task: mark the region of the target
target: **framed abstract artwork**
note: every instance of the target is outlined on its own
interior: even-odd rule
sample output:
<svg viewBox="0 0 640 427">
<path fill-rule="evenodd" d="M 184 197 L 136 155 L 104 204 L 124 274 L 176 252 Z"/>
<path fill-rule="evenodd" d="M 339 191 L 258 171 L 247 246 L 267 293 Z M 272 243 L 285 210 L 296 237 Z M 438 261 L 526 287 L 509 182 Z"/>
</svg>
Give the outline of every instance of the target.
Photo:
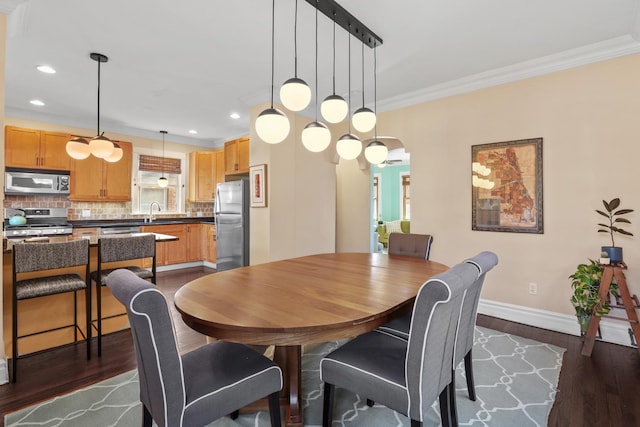
<svg viewBox="0 0 640 427">
<path fill-rule="evenodd" d="M 492 143 L 472 146 L 472 230 L 543 234 L 543 191 L 542 168 L 542 138 L 529 139 Z"/>
<path fill-rule="evenodd" d="M 250 207 L 267 207 L 267 165 L 265 164 L 255 165 L 250 167 Z"/>
</svg>

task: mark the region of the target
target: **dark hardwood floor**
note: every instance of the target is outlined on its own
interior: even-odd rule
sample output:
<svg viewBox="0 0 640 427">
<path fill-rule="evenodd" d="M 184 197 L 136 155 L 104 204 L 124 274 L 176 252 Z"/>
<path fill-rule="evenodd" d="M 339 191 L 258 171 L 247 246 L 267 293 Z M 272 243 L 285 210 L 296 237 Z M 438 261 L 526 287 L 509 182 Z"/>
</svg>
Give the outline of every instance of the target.
<svg viewBox="0 0 640 427">
<path fill-rule="evenodd" d="M 541 329 L 486 316 L 479 315 L 478 325 L 556 345 L 566 349 L 555 402 L 549 418 L 549 426 L 559 427 L 606 426 L 640 426 L 640 352 L 631 348 L 599 342 L 595 343 L 591 358 L 581 356 L 581 338 Z M 87 362 L 84 345 L 70 345 L 21 359 L 18 366 L 18 382 L 0 386 L 0 422 L 3 426 L 4 414 L 105 379 L 137 367 L 129 330 L 108 335 L 103 338 L 103 355 Z M 174 293 L 181 285 L 202 275 L 212 273 L 211 269 L 199 267 L 158 273 L 158 286 L 165 292 L 173 310 L 175 327 L 181 352 L 187 352 L 205 343 L 205 337 L 193 331 L 184 324 L 172 304 Z"/>
</svg>

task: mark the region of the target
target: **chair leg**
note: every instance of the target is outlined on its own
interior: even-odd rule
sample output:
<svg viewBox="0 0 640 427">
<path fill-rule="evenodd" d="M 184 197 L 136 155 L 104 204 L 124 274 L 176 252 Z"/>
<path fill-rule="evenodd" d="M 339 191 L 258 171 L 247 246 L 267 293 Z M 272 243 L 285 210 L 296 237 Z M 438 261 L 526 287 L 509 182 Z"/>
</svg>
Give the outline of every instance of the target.
<svg viewBox="0 0 640 427">
<path fill-rule="evenodd" d="M 98 352 L 98 357 L 101 357 L 102 345 L 102 314 L 101 299 L 102 287 L 101 280 L 101 276 L 99 273 L 97 277 L 96 287 L 97 315 L 97 330 Z"/>
<path fill-rule="evenodd" d="M 476 401 L 476 397 L 474 379 L 472 357 L 472 352 L 471 348 L 467 354 L 466 354 L 464 358 L 465 372 L 468 392 L 470 400 Z"/>
<path fill-rule="evenodd" d="M 91 360 L 91 339 L 92 335 L 91 314 L 92 310 L 91 303 L 91 282 L 89 279 L 85 289 L 85 299 L 86 337 L 87 356 L 87 360 Z"/>
<path fill-rule="evenodd" d="M 74 306 L 74 343 L 77 343 L 78 339 L 78 331 L 77 310 L 77 291 L 73 290 Z"/>
<path fill-rule="evenodd" d="M 239 414 L 239 410 L 236 410 L 229 414 L 230 419 L 235 420 L 238 418 Z"/>
<path fill-rule="evenodd" d="M 455 369 L 453 369 L 452 372 L 451 382 L 448 387 L 449 393 L 450 417 L 451 415 L 451 425 L 456 426 L 458 425 L 458 420 L 457 407 L 456 398 L 455 375 Z"/>
<path fill-rule="evenodd" d="M 450 393 L 449 389 L 450 385 L 449 385 L 443 389 L 439 396 L 439 404 L 441 415 L 441 422 L 443 427 L 452 427 L 450 400 Z"/>
<path fill-rule="evenodd" d="M 151 415 L 150 413 L 144 404 L 142 406 L 143 411 L 142 422 L 142 427 L 152 427 L 153 420 Z"/>
<path fill-rule="evenodd" d="M 422 422 L 420 421 L 411 419 L 411 427 L 422 427 Z"/>
<path fill-rule="evenodd" d="M 376 403 L 372 400 L 367 398 L 366 401 L 367 406 L 369 407 L 373 407 L 375 404 Z"/>
<path fill-rule="evenodd" d="M 18 319 L 18 315 L 17 311 L 18 307 L 18 302 L 14 291 L 13 297 L 12 316 L 12 382 L 15 383 L 17 379 L 17 369 L 18 347 L 18 324 L 17 326 Z"/>
<path fill-rule="evenodd" d="M 271 423 L 271 427 L 281 427 L 281 418 L 280 409 L 279 392 L 275 392 L 268 396 L 269 406 L 269 410 Z M 235 411 L 235 413 L 239 411 Z"/>
<path fill-rule="evenodd" d="M 324 389 L 323 408 L 323 412 L 322 423 L 323 427 L 331 427 L 332 423 L 332 417 L 334 401 L 334 385 L 325 382 Z"/>
</svg>

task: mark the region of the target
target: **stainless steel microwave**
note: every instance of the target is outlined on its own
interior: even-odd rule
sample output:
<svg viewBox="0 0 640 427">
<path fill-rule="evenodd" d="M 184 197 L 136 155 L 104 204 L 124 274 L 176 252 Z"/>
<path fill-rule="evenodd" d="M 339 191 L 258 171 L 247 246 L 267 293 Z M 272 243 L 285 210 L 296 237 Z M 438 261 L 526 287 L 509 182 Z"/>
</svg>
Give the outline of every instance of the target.
<svg viewBox="0 0 640 427">
<path fill-rule="evenodd" d="M 33 169 L 5 168 L 5 194 L 12 195 L 68 195 L 70 190 L 70 175 L 68 171 L 40 170 Z"/>
</svg>

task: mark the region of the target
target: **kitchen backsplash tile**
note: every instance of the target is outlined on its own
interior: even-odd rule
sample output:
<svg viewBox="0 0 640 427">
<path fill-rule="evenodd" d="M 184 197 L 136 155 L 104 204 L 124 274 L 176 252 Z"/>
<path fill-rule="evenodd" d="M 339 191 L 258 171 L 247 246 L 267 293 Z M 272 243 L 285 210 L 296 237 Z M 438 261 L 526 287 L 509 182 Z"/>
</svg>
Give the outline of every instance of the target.
<svg viewBox="0 0 640 427">
<path fill-rule="evenodd" d="M 98 220 L 119 219 L 133 219 L 141 217 L 145 215 L 135 215 L 131 214 L 131 202 L 75 202 L 69 201 L 65 196 L 16 196 L 6 195 L 4 202 L 4 208 L 67 208 L 68 212 L 68 219 L 73 220 L 94 219 Z M 213 217 L 213 203 L 194 203 L 186 202 L 186 215 L 193 216 Z M 159 217 L 183 217 L 185 214 L 168 215 L 156 214 Z M 91 214 L 90 218 L 82 217 L 82 210 L 90 210 Z"/>
</svg>

